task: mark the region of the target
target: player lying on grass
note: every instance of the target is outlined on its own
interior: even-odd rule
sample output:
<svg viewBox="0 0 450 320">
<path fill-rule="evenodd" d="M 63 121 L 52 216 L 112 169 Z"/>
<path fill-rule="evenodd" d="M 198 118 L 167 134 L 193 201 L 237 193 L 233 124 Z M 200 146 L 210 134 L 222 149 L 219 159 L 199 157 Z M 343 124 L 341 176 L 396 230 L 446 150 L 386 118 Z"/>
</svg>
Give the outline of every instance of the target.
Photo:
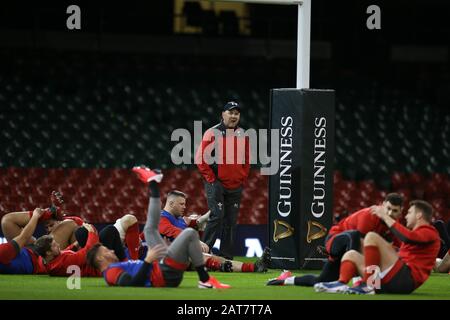
<svg viewBox="0 0 450 320">
<path fill-rule="evenodd" d="M 41 256 L 45 268 L 48 274 L 54 276 L 68 276 L 68 268 L 74 265 L 79 266 L 81 270 L 81 276 L 101 276 L 94 268 L 92 268 L 86 264 L 86 257 L 87 251 L 95 245 L 99 240 L 97 232 L 93 226 L 85 223 L 83 226 L 88 232 L 88 237 L 86 245 L 77 251 L 67 250 L 62 250 L 59 244 L 52 235 L 45 235 L 37 239 L 35 243 L 35 251 Z"/>
<path fill-rule="evenodd" d="M 87 251 L 100 241 L 109 249 L 113 250 L 120 261 L 126 261 L 129 257 L 120 236 L 120 232 L 115 225 L 109 225 L 103 228 L 98 235 L 94 227 L 85 223 L 81 227 L 76 230 L 77 246 L 77 252 L 69 248 L 61 250 L 59 245 L 52 235 L 45 235 L 36 240 L 35 244 L 37 253 L 42 256 L 46 270 L 50 275 L 59 276 L 67 276 L 67 269 L 72 265 L 76 265 L 80 267 L 82 276 L 102 276 L 97 270 L 87 265 L 86 260 Z M 131 215 L 125 215 L 115 223 L 119 224 L 122 231 L 126 232 L 127 225 L 132 225 L 137 222 L 135 217 Z M 139 234 L 136 231 L 135 238 L 139 244 Z"/>
<path fill-rule="evenodd" d="M 67 247 L 76 241 L 75 232 L 82 224 L 83 222 L 79 217 L 69 216 L 64 216 L 64 201 L 61 194 L 58 192 L 53 191 L 51 195 L 51 205 L 49 208 L 45 209 L 39 220 L 39 223 L 43 223 L 48 234 L 51 234 L 62 249 Z M 23 212 L 12 212 L 3 216 L 1 223 L 2 231 L 6 239 L 9 241 L 17 236 L 30 220 L 33 211 L 25 211 Z M 27 243 L 33 243 L 35 239 L 31 236 Z"/>
<path fill-rule="evenodd" d="M 444 221 L 440 220 L 437 220 L 433 221 L 433 226 L 438 230 L 441 241 L 440 250 L 438 255 L 438 259 L 439 258 L 443 259 L 444 257 L 450 249 L 450 237 L 448 233 L 448 228 Z M 450 227 L 450 223 L 449 221 L 449 225 Z"/>
<path fill-rule="evenodd" d="M 32 244 L 27 245 L 34 232 L 39 220 L 46 211 L 37 207 L 33 212 L 28 222 L 18 235 L 9 241 L 8 243 L 0 244 L 0 274 L 38 274 L 47 273 L 42 263 L 42 260 L 36 252 L 35 252 Z"/>
<path fill-rule="evenodd" d="M 139 235 L 139 225 L 136 217 L 131 214 L 127 214 L 116 220 L 115 224 L 107 226 L 99 233 L 100 241 L 110 249 L 114 250 L 120 261 L 130 259 L 134 260 L 139 259 L 140 255 L 145 257 L 145 247 L 141 247 Z M 80 247 L 84 247 L 88 237 L 88 233 L 86 229 L 81 227 L 75 232 L 77 241 Z M 108 229 L 107 235 L 104 230 Z"/>
<path fill-rule="evenodd" d="M 450 273 L 450 237 L 447 231 L 448 229 L 444 222 L 441 220 L 436 220 L 433 224 L 438 231 L 441 239 L 441 245 L 438 257 L 436 260 L 435 266 L 433 270 L 434 272 L 443 273 Z M 450 222 L 448 222 L 448 223 L 450 227 Z"/>
<path fill-rule="evenodd" d="M 63 250 L 77 251 L 85 246 L 88 238 L 88 232 L 83 226 L 83 220 L 79 217 L 65 215 L 65 203 L 61 193 L 53 191 L 51 195 L 51 201 L 52 205 L 47 209 L 45 209 L 38 222 L 43 223 L 48 234 L 52 236 L 52 239 L 47 239 L 48 245 L 54 240 L 59 244 L 59 248 Z M 107 226 L 100 234 L 100 240 L 114 250 L 120 260 L 124 260 L 128 258 L 137 259 L 140 245 L 139 232 L 139 228 L 137 220 L 133 215 L 127 214 L 116 221 L 114 226 Z M 30 220 L 31 212 L 15 212 L 9 213 L 2 218 L 2 231 L 7 239 L 11 239 L 18 235 L 22 229 Z M 126 244 L 126 248 L 120 248 L 117 239 L 124 245 Z M 31 235 L 28 243 L 33 243 L 35 240 Z M 111 230 L 115 227 L 118 231 Z"/>
<path fill-rule="evenodd" d="M 187 195 L 180 191 L 174 190 L 168 193 L 166 203 L 163 210 L 161 212 L 161 216 L 159 224 L 159 232 L 163 238 L 167 239 L 169 242 L 173 242 L 189 225 L 202 229 L 208 218 L 208 213 L 195 220 L 186 221 L 184 214 L 186 207 Z M 203 242 L 199 241 L 201 246 L 206 267 L 211 271 L 236 272 L 266 272 L 270 262 L 270 252 L 269 248 L 265 248 L 262 257 L 254 263 L 245 263 L 238 261 L 225 259 L 225 258 L 209 254 L 210 248 Z M 133 170 L 141 181 L 146 182 L 149 178 L 151 170 L 142 166 L 140 167 L 134 167 Z"/>
<path fill-rule="evenodd" d="M 410 201 L 410 205 L 406 219 L 406 227 L 393 219 L 388 214 L 388 207 L 384 205 L 373 208 L 372 214 L 383 220 L 393 233 L 402 243 L 398 253 L 389 243 L 378 234 L 373 232 L 368 233 L 364 240 L 364 255 L 354 250 L 349 251 L 343 256 L 338 281 L 317 283 L 314 287 L 317 292 L 328 292 L 333 293 L 340 292 L 358 294 L 390 293 L 409 294 L 422 285 L 428 278 L 433 268 L 440 246 L 440 240 L 438 232 L 431 224 L 433 210 L 430 204 L 421 200 Z M 346 285 L 351 278 L 358 274 L 363 277 L 361 283 L 351 288 Z"/>
<path fill-rule="evenodd" d="M 319 282 L 328 282 L 338 280 L 342 256 L 350 250 L 361 251 L 362 238 L 369 232 L 374 232 L 387 238 L 392 238 L 388 227 L 384 221 L 371 213 L 372 207 L 359 210 L 347 217 L 331 228 L 325 240 L 325 245 L 328 256 L 328 260 L 325 264 L 319 276 L 313 275 L 295 276 L 289 271 L 283 272 L 278 278 L 269 280 L 266 285 L 287 285 L 312 286 Z M 401 217 L 403 198 L 400 194 L 395 193 L 391 193 L 386 196 L 382 205 L 386 208 L 388 214 L 394 221 Z"/>
<path fill-rule="evenodd" d="M 226 289 L 231 286 L 220 283 L 217 279 L 209 275 L 204 264 L 198 233 L 193 228 L 186 228 L 168 247 L 158 231 L 161 210 L 158 183 L 162 181 L 163 174 L 152 171 L 149 177 L 145 182 L 149 184 L 150 194 L 147 219 L 144 229 L 145 239 L 148 246 L 148 251 L 144 261 L 138 260 L 123 262 L 119 262 L 117 256 L 103 245 L 97 244 L 88 252 L 88 263 L 101 271 L 108 285 L 119 286 L 171 287 L 178 287 L 183 279 L 183 275 L 190 261 L 194 265 L 200 280 L 198 286 L 204 288 Z"/>
<path fill-rule="evenodd" d="M 436 261 L 435 266 L 433 270 L 436 272 L 441 273 L 449 273 L 450 275 L 450 250 L 449 250 L 442 259 L 436 259 Z"/>
</svg>

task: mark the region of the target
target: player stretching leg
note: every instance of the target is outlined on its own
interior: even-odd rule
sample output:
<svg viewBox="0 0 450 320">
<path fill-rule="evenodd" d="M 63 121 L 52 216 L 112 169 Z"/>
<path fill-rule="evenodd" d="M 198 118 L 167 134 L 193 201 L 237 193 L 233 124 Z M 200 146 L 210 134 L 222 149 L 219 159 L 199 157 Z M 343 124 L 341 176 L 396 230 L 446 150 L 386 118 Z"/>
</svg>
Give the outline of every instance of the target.
<svg viewBox="0 0 450 320">
<path fill-rule="evenodd" d="M 149 203 L 147 220 L 144 229 L 145 238 L 149 248 L 144 261 L 137 261 L 119 262 L 115 254 L 102 245 L 96 245 L 88 252 L 88 260 L 90 264 L 102 272 L 108 285 L 158 287 L 177 287 L 181 283 L 184 273 L 190 261 L 194 265 L 200 280 L 198 286 L 204 288 L 225 289 L 231 286 L 222 284 L 207 273 L 204 263 L 198 235 L 194 229 L 188 228 L 182 232 L 168 248 L 158 231 L 161 210 L 158 184 L 162 179 L 162 174 L 151 170 L 147 182 L 151 193 Z"/>
<path fill-rule="evenodd" d="M 165 205 L 160 215 L 159 226 L 159 232 L 162 237 L 172 243 L 186 228 L 191 227 L 195 229 L 202 230 L 209 216 L 209 212 L 199 218 L 191 216 L 187 217 L 183 216 L 188 198 L 186 194 L 177 190 L 173 190 L 168 193 Z M 223 257 L 209 254 L 210 249 L 204 242 L 199 241 L 201 246 L 206 267 L 211 271 L 234 272 L 266 272 L 271 260 L 270 249 L 266 247 L 261 258 L 254 263 L 243 262 L 234 260 L 228 260 Z M 151 171 L 145 166 L 133 167 L 133 170 L 141 181 L 146 183 L 149 177 Z"/>
<path fill-rule="evenodd" d="M 32 213 L 31 217 L 28 222 L 19 234 L 8 242 L 4 244 L 0 244 L 0 274 L 40 274 L 46 272 L 41 260 L 39 257 L 34 251 L 32 245 L 25 247 L 29 240 L 32 236 L 39 221 L 43 214 L 45 214 L 45 210 L 38 208 L 36 208 Z"/>
</svg>

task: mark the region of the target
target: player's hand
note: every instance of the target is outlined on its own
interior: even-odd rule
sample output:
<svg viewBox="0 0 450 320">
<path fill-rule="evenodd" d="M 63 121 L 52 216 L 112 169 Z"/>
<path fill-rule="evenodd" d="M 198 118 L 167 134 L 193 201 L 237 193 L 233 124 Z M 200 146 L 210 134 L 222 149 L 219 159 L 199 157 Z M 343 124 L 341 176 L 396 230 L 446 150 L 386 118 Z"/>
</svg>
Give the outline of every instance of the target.
<svg viewBox="0 0 450 320">
<path fill-rule="evenodd" d="M 386 208 L 382 205 L 375 205 L 370 207 L 371 211 L 372 214 L 375 215 L 380 218 L 383 219 L 387 214 Z"/>
<path fill-rule="evenodd" d="M 151 263 L 156 260 L 158 260 L 164 257 L 167 253 L 167 248 L 166 246 L 162 244 L 159 244 L 151 248 L 149 248 L 145 259 L 144 259 L 146 263 Z"/>
<path fill-rule="evenodd" d="M 184 216 L 183 218 L 187 226 L 192 228 L 196 230 L 198 230 L 198 221 L 199 215 L 195 214 L 192 214 L 188 216 Z"/>
<path fill-rule="evenodd" d="M 162 237 L 162 238 L 166 245 L 169 246 L 171 245 L 171 242 L 169 238 L 165 236 Z"/>
<path fill-rule="evenodd" d="M 34 218 L 38 219 L 43 215 L 44 211 L 43 209 L 39 208 L 35 208 L 32 214 L 32 218 Z"/>
<path fill-rule="evenodd" d="M 211 212 L 210 210 L 204 214 L 197 219 L 197 226 L 199 231 L 204 231 L 208 220 Z"/>
<path fill-rule="evenodd" d="M 209 253 L 209 246 L 205 243 L 201 241 L 200 240 L 201 249 L 203 253 Z"/>
</svg>

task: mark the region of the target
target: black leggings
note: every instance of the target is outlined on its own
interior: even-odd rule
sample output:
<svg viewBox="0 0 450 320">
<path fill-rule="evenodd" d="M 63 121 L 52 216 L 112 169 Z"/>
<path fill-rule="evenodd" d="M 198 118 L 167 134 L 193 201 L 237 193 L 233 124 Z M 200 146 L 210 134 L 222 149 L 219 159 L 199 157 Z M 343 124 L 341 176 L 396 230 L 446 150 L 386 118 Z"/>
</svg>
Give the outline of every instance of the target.
<svg viewBox="0 0 450 320">
<path fill-rule="evenodd" d="M 440 250 L 438 256 L 439 258 L 443 258 L 447 252 L 450 248 L 450 239 L 446 226 L 444 222 L 440 220 L 438 220 L 433 223 L 434 227 L 438 230 L 440 236 L 441 242 Z"/>
<path fill-rule="evenodd" d="M 100 231 L 99 236 L 100 241 L 103 245 L 109 249 L 113 250 L 120 261 L 126 258 L 124 247 L 121 241 L 119 231 L 112 225 L 108 225 Z M 83 227 L 81 227 L 76 230 L 75 235 L 77 241 L 80 247 L 84 247 L 86 244 L 88 236 L 88 231 Z"/>
<path fill-rule="evenodd" d="M 329 254 L 333 259 L 326 262 L 319 276 L 311 275 L 307 275 L 296 277 L 294 281 L 295 285 L 304 286 L 312 286 L 316 283 L 321 282 L 327 282 L 339 280 L 340 265 L 342 256 L 348 251 L 353 250 L 359 251 L 361 243 L 361 233 L 356 230 L 349 230 L 338 234 L 333 238 Z M 327 237 L 326 242 L 331 237 Z"/>
</svg>

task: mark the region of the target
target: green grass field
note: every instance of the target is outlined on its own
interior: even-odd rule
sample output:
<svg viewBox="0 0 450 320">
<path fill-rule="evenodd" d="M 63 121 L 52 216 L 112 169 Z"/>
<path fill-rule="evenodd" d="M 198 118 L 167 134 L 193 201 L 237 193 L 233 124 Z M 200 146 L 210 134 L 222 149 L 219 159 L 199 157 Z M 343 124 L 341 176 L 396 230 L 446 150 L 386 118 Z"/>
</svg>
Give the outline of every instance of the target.
<svg viewBox="0 0 450 320">
<path fill-rule="evenodd" d="M 4 300 L 15 299 L 37 300 L 44 299 L 66 299 L 70 300 L 77 299 L 132 299 L 139 300 L 143 299 L 158 300 L 255 300 L 263 299 L 270 300 L 321 300 L 325 299 L 360 300 L 373 300 L 412 299 L 437 300 L 441 299 L 450 300 L 450 274 L 432 274 L 429 280 L 411 295 L 387 295 L 361 296 L 334 294 L 315 293 L 312 288 L 289 286 L 279 287 L 265 286 L 267 279 L 279 276 L 280 270 L 271 270 L 265 274 L 255 273 L 213 273 L 220 281 L 232 285 L 232 289 L 224 290 L 210 290 L 198 289 L 196 285 L 198 280 L 196 272 L 186 272 L 180 288 L 130 288 L 108 287 L 102 278 L 81 278 L 81 289 L 69 290 L 66 285 L 67 278 L 29 275 L 0 275 L 0 299 Z M 307 273 L 303 271 L 293 273 L 298 275 Z"/>
</svg>

